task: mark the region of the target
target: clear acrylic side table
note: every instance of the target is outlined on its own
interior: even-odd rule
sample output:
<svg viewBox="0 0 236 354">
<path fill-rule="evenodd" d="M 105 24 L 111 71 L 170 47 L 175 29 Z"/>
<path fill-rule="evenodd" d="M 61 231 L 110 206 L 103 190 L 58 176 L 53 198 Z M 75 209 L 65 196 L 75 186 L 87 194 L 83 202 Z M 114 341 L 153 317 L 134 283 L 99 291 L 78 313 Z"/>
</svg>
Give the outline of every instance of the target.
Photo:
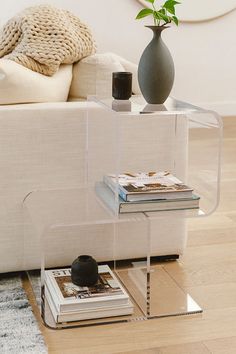
<svg viewBox="0 0 236 354">
<path fill-rule="evenodd" d="M 220 164 L 222 125 L 220 117 L 214 112 L 205 110 L 170 98 L 164 105 L 156 106 L 146 104 L 142 97 L 134 97 L 129 102 L 117 102 L 111 99 L 89 98 L 98 105 L 92 109 L 89 101 L 87 113 L 84 119 L 85 131 L 84 168 L 83 179 L 75 188 L 42 190 L 30 193 L 23 202 L 25 214 L 37 234 L 42 252 L 41 284 L 42 288 L 41 310 L 44 323 L 51 328 L 64 328 L 105 323 L 141 320 L 165 316 L 203 312 L 196 303 L 167 272 L 164 266 L 159 264 L 151 257 L 153 239 L 158 236 L 158 227 L 152 225 L 154 220 L 156 226 L 164 220 L 171 224 L 185 223 L 186 218 L 207 216 L 215 210 L 219 201 Z M 128 292 L 134 305 L 134 313 L 130 315 L 86 320 L 78 322 L 55 323 L 44 295 L 45 269 L 68 266 L 80 254 L 93 254 L 96 243 L 96 257 L 98 261 L 107 261 Z M 114 207 L 111 209 L 105 205 L 99 196 L 98 190 L 104 175 L 112 173 L 117 176 L 125 171 L 135 172 L 168 170 L 194 188 L 194 192 L 200 196 L 200 209 L 169 211 L 128 213 L 118 214 L 118 184 L 114 195 Z M 120 260 L 120 255 L 125 247 L 130 250 L 140 244 L 142 248 L 142 255 L 141 259 Z M 132 243 L 124 239 L 122 230 L 128 230 L 134 225 L 143 232 Z M 98 255 L 107 249 L 112 255 L 111 259 L 106 260 Z M 104 227 L 109 227 L 110 233 L 105 243 L 103 237 Z M 25 245 L 29 241 L 25 236 Z"/>
</svg>

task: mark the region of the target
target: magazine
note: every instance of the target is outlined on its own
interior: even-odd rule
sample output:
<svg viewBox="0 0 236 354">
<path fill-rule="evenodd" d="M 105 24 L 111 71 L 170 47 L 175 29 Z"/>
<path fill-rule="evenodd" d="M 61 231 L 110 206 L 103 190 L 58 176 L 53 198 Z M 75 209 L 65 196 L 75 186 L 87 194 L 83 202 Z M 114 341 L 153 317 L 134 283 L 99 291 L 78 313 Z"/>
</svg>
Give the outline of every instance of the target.
<svg viewBox="0 0 236 354">
<path fill-rule="evenodd" d="M 99 280 L 94 286 L 86 287 L 81 287 L 72 283 L 71 278 L 71 268 L 63 269 L 45 270 L 45 281 L 59 313 L 64 312 L 81 310 L 82 309 L 89 309 L 109 307 L 116 305 L 127 305 L 129 302 L 129 297 L 126 291 L 118 281 L 114 274 L 111 270 L 108 265 L 101 265 L 98 267 L 99 275 Z"/>
<path fill-rule="evenodd" d="M 192 209 L 199 209 L 199 203 L 200 197 L 194 194 L 192 194 L 189 198 L 167 199 L 147 200 L 130 202 L 128 201 L 124 201 L 120 196 L 118 202 L 118 212 L 122 213 L 149 212 L 154 211 L 183 210 Z M 97 182 L 95 186 L 96 193 L 105 205 L 115 213 L 117 210 L 117 206 L 114 192 L 103 182 Z"/>
<path fill-rule="evenodd" d="M 163 171 L 159 172 L 151 172 L 129 173 L 120 174 L 117 179 L 116 175 L 112 174 L 104 176 L 104 183 L 114 192 L 116 192 L 117 184 L 118 180 L 118 192 L 121 198 L 125 201 L 137 201 L 148 200 L 167 199 L 190 198 L 192 195 L 193 188 L 186 185 L 180 180 L 168 171 Z"/>
</svg>

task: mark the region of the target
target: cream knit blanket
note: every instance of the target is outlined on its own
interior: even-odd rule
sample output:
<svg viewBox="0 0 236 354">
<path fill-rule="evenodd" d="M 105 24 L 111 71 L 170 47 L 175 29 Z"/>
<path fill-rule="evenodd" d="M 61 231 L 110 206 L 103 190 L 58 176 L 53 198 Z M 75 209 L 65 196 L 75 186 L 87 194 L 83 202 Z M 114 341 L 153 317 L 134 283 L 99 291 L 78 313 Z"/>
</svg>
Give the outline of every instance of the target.
<svg viewBox="0 0 236 354">
<path fill-rule="evenodd" d="M 14 61 L 34 71 L 50 76 L 54 74 L 58 69 L 60 64 L 70 64 L 96 52 L 96 47 L 90 31 L 87 26 L 80 21 L 78 17 L 65 10 L 55 8 L 51 6 L 40 5 L 28 8 L 8 21 L 2 29 L 0 33 L 0 56 Z"/>
</svg>

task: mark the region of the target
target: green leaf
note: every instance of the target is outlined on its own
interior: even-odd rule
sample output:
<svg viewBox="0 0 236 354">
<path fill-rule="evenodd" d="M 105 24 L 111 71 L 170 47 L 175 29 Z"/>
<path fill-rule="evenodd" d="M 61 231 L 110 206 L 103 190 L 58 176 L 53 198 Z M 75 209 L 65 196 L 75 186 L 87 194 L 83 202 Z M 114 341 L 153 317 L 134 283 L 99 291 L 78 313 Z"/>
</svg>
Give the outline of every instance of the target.
<svg viewBox="0 0 236 354">
<path fill-rule="evenodd" d="M 181 3 L 175 0 L 167 0 L 164 4 L 163 6 L 171 6 L 172 7 L 178 5 L 176 4 L 180 4 Z"/>
<path fill-rule="evenodd" d="M 136 19 L 140 19 L 150 15 L 153 14 L 154 11 L 151 9 L 142 9 L 138 14 L 136 17 Z"/>
<path fill-rule="evenodd" d="M 170 14 L 175 15 L 175 8 L 173 7 L 169 7 L 167 10 Z"/>
<path fill-rule="evenodd" d="M 175 7 L 177 4 L 181 4 L 177 1 L 173 0 L 167 0 L 163 5 L 162 7 L 166 9 L 170 14 L 175 15 Z"/>
<path fill-rule="evenodd" d="M 157 12 L 164 14 L 165 16 L 166 14 L 166 9 L 162 8 Z"/>
<path fill-rule="evenodd" d="M 153 14 L 154 17 L 159 20 L 162 19 L 161 16 L 162 15 L 158 12 L 156 10 Z"/>
<path fill-rule="evenodd" d="M 175 16 L 173 16 L 172 19 L 174 23 L 178 26 L 179 22 L 177 17 Z"/>
<path fill-rule="evenodd" d="M 144 1 L 148 2 L 152 4 L 154 4 L 155 0 L 146 0 Z"/>
<path fill-rule="evenodd" d="M 178 4 L 180 4 L 180 2 L 173 0 L 167 0 L 163 5 L 163 7 L 167 8 L 170 7 L 174 7 Z"/>
<path fill-rule="evenodd" d="M 155 11 L 154 13 L 154 17 L 159 20 L 162 20 L 166 22 L 170 22 L 168 21 L 170 20 L 168 16 L 164 14 L 159 11 Z"/>
</svg>

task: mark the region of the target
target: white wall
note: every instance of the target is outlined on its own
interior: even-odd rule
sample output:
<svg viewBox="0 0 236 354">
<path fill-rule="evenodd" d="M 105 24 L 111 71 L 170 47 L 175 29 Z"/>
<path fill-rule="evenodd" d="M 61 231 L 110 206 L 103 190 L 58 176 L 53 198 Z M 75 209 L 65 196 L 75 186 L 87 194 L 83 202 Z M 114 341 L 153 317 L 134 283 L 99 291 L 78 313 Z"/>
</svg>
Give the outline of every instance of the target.
<svg viewBox="0 0 236 354">
<path fill-rule="evenodd" d="M 236 37 L 235 33 L 236 11 L 225 16 L 208 22 L 196 24 L 182 24 L 177 28 L 170 28 L 163 33 L 163 38 L 171 51 L 174 58 L 176 70 L 176 76 L 172 95 L 180 99 L 218 110 L 221 114 L 230 115 L 236 115 Z M 141 6 L 134 0 L 48 0 L 46 3 L 71 10 L 75 13 L 90 26 L 97 41 L 99 51 L 113 51 L 128 58 L 134 62 L 138 62 L 140 55 L 151 38 L 151 32 L 144 27 L 144 21 L 134 21 L 134 19 Z M 0 19 L 2 24 L 17 12 L 25 7 L 45 2 L 46 1 L 20 0 L 8 0 L 1 9 Z"/>
</svg>

